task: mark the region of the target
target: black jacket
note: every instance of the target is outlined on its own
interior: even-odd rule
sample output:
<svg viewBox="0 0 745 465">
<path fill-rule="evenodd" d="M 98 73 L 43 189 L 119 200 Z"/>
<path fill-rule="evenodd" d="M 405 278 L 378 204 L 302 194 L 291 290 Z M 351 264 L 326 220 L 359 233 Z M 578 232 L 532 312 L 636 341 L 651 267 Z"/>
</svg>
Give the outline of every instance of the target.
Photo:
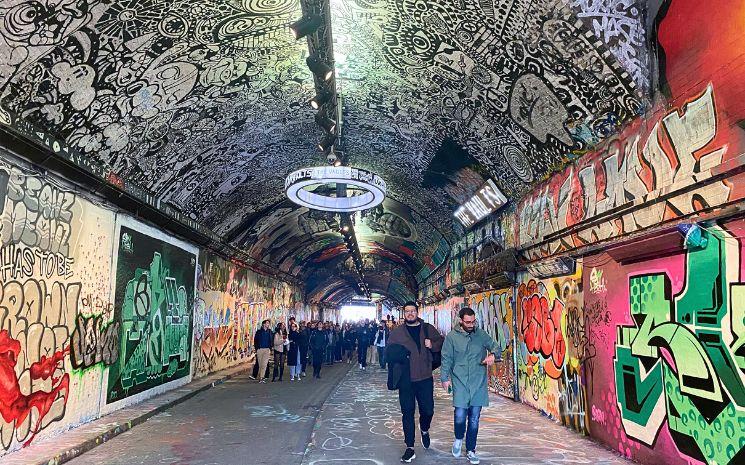
<svg viewBox="0 0 745 465">
<path fill-rule="evenodd" d="M 254 347 L 256 350 L 266 348 L 273 348 L 273 334 L 271 330 L 267 330 L 260 328 L 256 333 L 254 339 Z"/>
<path fill-rule="evenodd" d="M 288 338 L 290 342 L 289 347 L 287 353 L 287 362 L 288 366 L 294 366 L 299 364 L 298 354 L 299 346 L 299 342 L 301 338 L 301 334 L 297 331 L 290 331 L 288 334 Z"/>
<path fill-rule="evenodd" d="M 321 351 L 325 350 L 328 344 L 327 336 L 325 332 L 321 330 L 312 330 L 310 338 L 310 347 L 312 351 Z"/>
<path fill-rule="evenodd" d="M 387 344 L 385 351 L 385 359 L 388 369 L 388 373 L 387 386 L 389 390 L 396 390 L 411 384 L 410 369 L 410 361 L 409 363 L 410 352 L 407 348 L 399 344 Z"/>
</svg>

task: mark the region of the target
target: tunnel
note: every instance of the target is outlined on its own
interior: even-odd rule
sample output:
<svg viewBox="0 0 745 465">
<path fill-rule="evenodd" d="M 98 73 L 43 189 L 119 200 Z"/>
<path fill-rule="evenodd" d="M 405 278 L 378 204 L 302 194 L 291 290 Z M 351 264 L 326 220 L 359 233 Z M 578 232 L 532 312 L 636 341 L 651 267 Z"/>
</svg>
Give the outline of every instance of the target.
<svg viewBox="0 0 745 465">
<path fill-rule="evenodd" d="M 206 464 L 385 465 L 399 463 L 734 465 L 745 463 L 745 4 L 732 0 L 0 0 L 0 464 Z"/>
</svg>

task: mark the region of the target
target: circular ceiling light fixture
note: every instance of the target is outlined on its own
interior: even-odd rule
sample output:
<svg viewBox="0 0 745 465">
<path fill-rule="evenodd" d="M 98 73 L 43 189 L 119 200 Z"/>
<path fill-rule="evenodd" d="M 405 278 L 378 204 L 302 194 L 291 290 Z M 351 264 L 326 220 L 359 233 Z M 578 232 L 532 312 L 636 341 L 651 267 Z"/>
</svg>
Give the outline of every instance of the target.
<svg viewBox="0 0 745 465">
<path fill-rule="evenodd" d="M 385 197 L 387 188 L 385 181 L 377 175 L 366 170 L 344 166 L 322 166 L 300 169 L 288 175 L 285 182 L 285 189 L 287 197 L 293 202 L 299 205 L 318 210 L 336 212 L 354 212 L 373 208 L 382 203 Z M 346 186 L 348 191 L 352 190 L 352 195 L 344 196 L 333 196 L 315 192 L 319 190 L 336 192 L 339 184 Z M 326 185 L 329 189 L 318 189 Z"/>
</svg>

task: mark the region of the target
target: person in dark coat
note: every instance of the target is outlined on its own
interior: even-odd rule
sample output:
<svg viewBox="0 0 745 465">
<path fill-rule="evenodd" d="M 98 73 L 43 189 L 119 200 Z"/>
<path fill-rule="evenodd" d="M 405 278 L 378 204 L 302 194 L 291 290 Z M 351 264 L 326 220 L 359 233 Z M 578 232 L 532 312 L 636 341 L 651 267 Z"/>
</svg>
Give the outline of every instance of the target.
<svg viewBox="0 0 745 465">
<path fill-rule="evenodd" d="M 344 342 L 342 336 L 340 327 L 337 323 L 334 327 L 334 339 L 335 345 L 334 358 L 334 362 L 338 362 L 342 361 L 343 349 Z"/>
<path fill-rule="evenodd" d="M 300 375 L 301 371 L 299 342 L 301 337 L 297 323 L 293 321 L 290 324 L 290 329 L 288 334 L 289 344 L 287 354 L 287 365 L 290 367 L 291 381 L 300 380 Z"/>
<path fill-rule="evenodd" d="M 387 325 L 380 325 L 376 333 L 374 343 L 377 351 L 379 364 L 381 369 L 385 369 L 386 364 L 385 359 L 385 349 L 386 345 L 389 335 L 389 329 Z"/>
<path fill-rule="evenodd" d="M 308 358 L 309 343 L 310 333 L 310 328 L 306 326 L 305 322 L 300 322 L 300 336 L 298 344 L 299 346 L 301 373 L 302 378 L 306 376 L 306 369 Z"/>
<path fill-rule="evenodd" d="M 357 339 L 355 328 L 351 325 L 347 323 L 344 333 L 343 332 L 345 355 L 346 361 L 351 364 L 353 359 L 353 354 L 355 350 L 356 344 L 356 337 Z"/>
<path fill-rule="evenodd" d="M 406 450 L 401 458 L 401 462 L 410 463 L 416 456 L 414 449 L 415 435 L 415 416 L 417 404 L 419 409 L 419 420 L 422 444 L 425 449 L 429 449 L 430 443 L 429 430 L 434 413 L 433 353 L 441 352 L 444 339 L 435 327 L 418 317 L 418 305 L 414 302 L 407 302 L 404 306 L 404 324 L 391 330 L 387 344 L 402 344 L 409 352 L 409 371 L 410 383 L 398 388 Z"/>
<path fill-rule="evenodd" d="M 313 361 L 313 374 L 314 378 L 320 379 L 320 373 L 324 358 L 327 345 L 327 337 L 322 327 L 316 328 L 315 322 L 312 327 L 312 332 L 311 332 L 309 345 L 312 353 Z"/>
<path fill-rule="evenodd" d="M 358 360 L 359 366 L 361 370 L 366 370 L 367 362 L 367 352 L 370 342 L 370 332 L 367 326 L 363 325 L 357 330 L 357 344 Z"/>
</svg>

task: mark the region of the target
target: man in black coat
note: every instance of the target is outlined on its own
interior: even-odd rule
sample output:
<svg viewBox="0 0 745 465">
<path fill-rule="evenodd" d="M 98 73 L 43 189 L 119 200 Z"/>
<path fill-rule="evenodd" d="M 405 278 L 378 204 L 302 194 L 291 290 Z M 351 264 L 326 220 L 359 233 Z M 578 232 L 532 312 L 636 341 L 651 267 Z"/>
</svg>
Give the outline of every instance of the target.
<svg viewBox="0 0 745 465">
<path fill-rule="evenodd" d="M 358 330 L 357 334 L 358 354 L 358 361 L 360 369 L 366 370 L 367 362 L 367 352 L 370 342 L 370 331 L 367 325 L 362 325 Z"/>
<path fill-rule="evenodd" d="M 313 360 L 314 378 L 320 379 L 320 373 L 323 362 L 326 349 L 328 344 L 328 340 L 323 328 L 317 328 L 315 323 L 312 323 L 309 345 L 312 353 Z"/>
</svg>

